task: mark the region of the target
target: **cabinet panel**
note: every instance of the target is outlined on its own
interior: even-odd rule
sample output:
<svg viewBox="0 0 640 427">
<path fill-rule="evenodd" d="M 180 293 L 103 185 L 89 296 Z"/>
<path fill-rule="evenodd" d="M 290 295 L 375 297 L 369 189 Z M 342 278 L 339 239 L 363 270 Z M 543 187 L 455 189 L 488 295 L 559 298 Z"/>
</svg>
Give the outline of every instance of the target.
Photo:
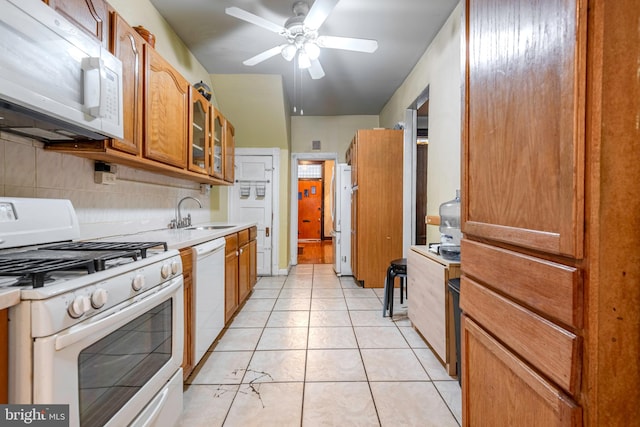
<svg viewBox="0 0 640 427">
<path fill-rule="evenodd" d="M 104 47 L 107 48 L 109 43 L 108 36 L 108 31 L 109 27 L 108 22 L 109 17 L 106 2 L 103 0 L 47 0 L 47 4 L 74 24 L 83 31 L 101 41 Z"/>
<path fill-rule="evenodd" d="M 186 169 L 187 163 L 188 122 L 190 103 L 189 97 L 190 93 L 189 84 L 175 69 L 153 49 L 145 45 L 146 74 L 147 78 L 145 95 L 146 101 L 144 157 Z"/>
<path fill-rule="evenodd" d="M 143 99 L 144 93 L 143 89 L 144 77 L 143 49 L 145 42 L 133 28 L 129 26 L 125 20 L 116 13 L 112 13 L 111 18 L 113 27 L 110 48 L 111 52 L 122 62 L 123 68 L 122 84 L 123 88 L 123 123 L 124 137 L 120 139 L 112 139 L 110 143 L 112 148 L 136 155 L 141 155 L 143 140 Z"/>
<path fill-rule="evenodd" d="M 189 144 L 188 148 L 189 160 L 188 168 L 193 171 L 208 174 L 209 170 L 209 161 L 210 157 L 209 153 L 210 141 L 211 136 L 209 126 L 210 122 L 209 118 L 210 110 L 210 105 L 207 99 L 195 89 L 191 86 L 191 101 L 189 137 Z"/>
<path fill-rule="evenodd" d="M 548 261 L 488 245 L 463 239 L 461 249 L 464 254 L 465 268 L 465 274 L 503 293 L 536 310 L 569 326 L 580 327 L 582 322 L 580 275 L 577 268 Z M 524 270 L 528 274 L 521 274 Z"/>
<path fill-rule="evenodd" d="M 558 254 L 580 258 L 582 254 L 584 207 L 584 143 L 585 106 L 584 101 L 585 55 L 580 43 L 584 40 L 586 8 L 578 8 L 577 0 L 559 2 L 486 0 L 467 0 L 468 58 L 464 179 L 462 197 L 464 233 Z"/>
<path fill-rule="evenodd" d="M 235 175 L 234 161 L 235 139 L 235 128 L 229 121 L 225 119 L 224 126 L 224 141 L 223 139 L 224 147 L 224 180 L 233 184 Z"/>
<path fill-rule="evenodd" d="M 224 177 L 224 171 L 223 173 L 225 159 L 224 154 L 224 146 L 223 142 L 224 136 L 224 118 L 218 109 L 212 108 L 213 112 L 211 117 L 212 121 L 211 125 L 212 141 L 210 165 L 211 175 L 222 180 Z"/>
<path fill-rule="evenodd" d="M 183 370 L 183 378 L 186 379 L 194 368 L 195 343 L 194 339 L 195 329 L 195 318 L 194 316 L 195 304 L 193 288 L 193 256 L 191 246 L 180 251 L 183 271 L 184 313 L 184 335 L 183 358 L 182 366 Z"/>
<path fill-rule="evenodd" d="M 465 315 L 462 315 L 463 379 L 463 394 L 474 397 L 463 400 L 463 427 L 487 427 L 504 426 L 533 427 L 577 427 L 582 425 L 582 414 L 580 408 L 565 394 L 538 374 L 488 334 Z"/>
<path fill-rule="evenodd" d="M 502 341 L 506 345 L 546 375 L 561 387 L 573 395 L 577 394 L 580 384 L 579 339 L 575 334 L 565 330 L 543 318 L 484 287 L 463 275 L 461 281 L 461 295 L 460 306 L 465 314 L 476 321 Z"/>
<path fill-rule="evenodd" d="M 237 233 L 226 236 L 225 257 L 225 323 L 230 320 L 239 306 L 238 289 L 239 278 L 238 275 L 238 248 Z"/>
<path fill-rule="evenodd" d="M 247 240 L 239 249 L 238 266 L 239 276 L 238 280 L 239 286 L 238 294 L 240 303 L 244 302 L 250 293 L 252 288 L 251 281 L 251 256 L 249 243 Z"/>
</svg>

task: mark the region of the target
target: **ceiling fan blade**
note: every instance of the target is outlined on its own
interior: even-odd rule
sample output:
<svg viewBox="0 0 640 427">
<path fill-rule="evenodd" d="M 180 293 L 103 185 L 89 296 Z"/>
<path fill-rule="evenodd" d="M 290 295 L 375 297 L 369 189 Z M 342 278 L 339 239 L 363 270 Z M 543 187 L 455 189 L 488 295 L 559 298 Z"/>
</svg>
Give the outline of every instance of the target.
<svg viewBox="0 0 640 427">
<path fill-rule="evenodd" d="M 250 58 L 244 61 L 243 60 L 243 64 L 249 66 L 253 66 L 270 58 L 280 53 L 284 45 L 280 45 L 272 48 Z"/>
<path fill-rule="evenodd" d="M 315 0 L 304 21 L 305 26 L 311 29 L 316 30 L 322 25 L 336 5 L 339 0 Z"/>
<path fill-rule="evenodd" d="M 263 18 L 246 11 L 237 7 L 229 7 L 225 9 L 226 14 L 266 29 L 275 33 L 282 34 L 286 33 L 286 29 L 282 26 L 276 24 Z"/>
<path fill-rule="evenodd" d="M 310 75 L 312 79 L 320 79 L 325 76 L 324 70 L 323 69 L 318 59 L 311 61 L 311 65 L 308 69 Z"/>
<path fill-rule="evenodd" d="M 336 49 L 340 49 L 363 52 L 368 53 L 372 53 L 376 51 L 378 47 L 377 41 L 368 39 L 353 38 L 329 36 L 319 36 L 316 41 L 320 47 Z"/>
</svg>

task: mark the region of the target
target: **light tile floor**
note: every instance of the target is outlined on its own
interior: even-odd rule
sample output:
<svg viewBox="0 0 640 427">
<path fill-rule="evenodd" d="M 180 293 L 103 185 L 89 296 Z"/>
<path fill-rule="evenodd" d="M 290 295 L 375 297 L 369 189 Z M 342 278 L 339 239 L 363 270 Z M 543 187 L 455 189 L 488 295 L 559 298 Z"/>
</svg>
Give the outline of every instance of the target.
<svg viewBox="0 0 640 427">
<path fill-rule="evenodd" d="M 382 318 L 382 289 L 362 289 L 351 277 L 337 278 L 329 264 L 308 264 L 295 266 L 288 276 L 261 277 L 251 296 L 187 381 L 184 397 L 183 427 L 242 426 L 410 426 L 459 427 L 461 420 L 461 392 L 456 379 L 449 377 L 428 346 L 412 327 L 406 315 L 406 304 L 394 301 L 394 319 Z"/>
</svg>

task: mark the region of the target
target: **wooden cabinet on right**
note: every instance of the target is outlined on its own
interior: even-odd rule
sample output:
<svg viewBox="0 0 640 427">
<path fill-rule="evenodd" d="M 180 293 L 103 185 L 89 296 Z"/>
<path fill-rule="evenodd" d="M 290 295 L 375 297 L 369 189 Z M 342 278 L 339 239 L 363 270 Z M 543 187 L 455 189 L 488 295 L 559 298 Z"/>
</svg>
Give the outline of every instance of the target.
<svg viewBox="0 0 640 427">
<path fill-rule="evenodd" d="M 640 83 L 637 78 L 637 48 L 640 41 L 636 23 L 640 20 L 640 3 L 632 1 L 574 0 L 559 2 L 465 0 L 466 49 L 463 156 L 461 279 L 462 338 L 462 401 L 464 426 L 626 426 L 640 419 L 640 366 L 636 361 L 640 350 L 640 253 L 637 248 L 640 234 L 636 216 L 640 209 L 640 151 L 637 118 L 640 114 Z"/>
<path fill-rule="evenodd" d="M 346 154 L 352 168 L 352 181 L 354 188 L 352 194 L 351 261 L 354 277 L 366 287 L 383 287 L 387 269 L 391 261 L 402 257 L 402 175 L 403 153 L 403 131 L 384 129 L 358 130 Z"/>
<path fill-rule="evenodd" d="M 229 120 L 225 119 L 224 124 L 224 137 L 223 141 L 224 147 L 224 166 L 223 171 L 224 175 L 224 179 L 226 182 L 233 183 L 235 175 L 234 163 L 235 153 L 235 129 Z"/>
</svg>

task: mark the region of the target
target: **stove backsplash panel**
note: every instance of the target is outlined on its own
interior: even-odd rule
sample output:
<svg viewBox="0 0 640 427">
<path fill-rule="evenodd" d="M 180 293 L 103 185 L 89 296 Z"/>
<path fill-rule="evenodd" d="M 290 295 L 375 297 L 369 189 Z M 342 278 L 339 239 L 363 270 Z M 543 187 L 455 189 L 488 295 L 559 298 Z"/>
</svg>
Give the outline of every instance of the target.
<svg viewBox="0 0 640 427">
<path fill-rule="evenodd" d="M 175 215 L 175 208 L 179 200 L 187 195 L 200 199 L 204 208 L 199 209 L 196 204 L 183 203 L 183 214 L 190 213 L 194 223 L 226 220 L 226 188 L 213 188 L 209 195 L 201 195 L 198 183 L 117 165 L 117 183 L 112 185 L 96 184 L 94 180 L 94 161 L 76 156 L 46 151 L 40 142 L 6 133 L 0 131 L 0 196 L 9 197 L 61 198 L 70 199 L 79 218 L 82 239 L 92 239 L 166 228 L 169 222 Z"/>
</svg>

